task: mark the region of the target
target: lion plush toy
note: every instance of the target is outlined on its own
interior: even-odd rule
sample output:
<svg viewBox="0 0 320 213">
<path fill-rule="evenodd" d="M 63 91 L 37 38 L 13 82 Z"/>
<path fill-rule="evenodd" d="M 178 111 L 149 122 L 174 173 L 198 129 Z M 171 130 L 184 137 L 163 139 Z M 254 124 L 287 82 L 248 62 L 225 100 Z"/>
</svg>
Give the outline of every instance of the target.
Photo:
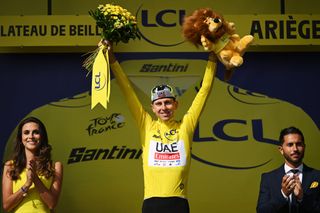
<svg viewBox="0 0 320 213">
<path fill-rule="evenodd" d="M 224 64 L 226 68 L 225 77 L 226 81 L 230 79 L 232 72 L 235 68 L 241 66 L 243 62 L 242 56 L 247 48 L 253 41 L 253 36 L 247 35 L 241 38 L 238 34 L 235 33 L 235 24 L 231 22 L 226 21 L 222 16 L 212 10 L 208 8 L 199 9 L 194 11 L 192 15 L 185 17 L 183 25 L 183 34 L 185 39 L 198 46 L 202 45 L 205 51 L 214 51 L 220 61 Z"/>
</svg>

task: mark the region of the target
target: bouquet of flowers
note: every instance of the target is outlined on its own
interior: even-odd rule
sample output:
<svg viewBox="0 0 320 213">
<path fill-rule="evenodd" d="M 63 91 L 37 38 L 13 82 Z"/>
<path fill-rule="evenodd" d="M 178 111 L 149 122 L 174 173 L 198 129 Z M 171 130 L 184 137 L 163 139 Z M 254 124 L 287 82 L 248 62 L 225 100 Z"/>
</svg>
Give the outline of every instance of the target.
<svg viewBox="0 0 320 213">
<path fill-rule="evenodd" d="M 123 8 L 117 5 L 107 4 L 105 5 L 100 5 L 94 10 L 89 11 L 90 16 L 94 18 L 98 27 L 102 29 L 101 36 L 103 40 L 107 40 L 112 43 L 116 43 L 121 42 L 127 43 L 131 39 L 141 38 L 138 33 L 136 18 L 132 16 L 130 12 Z M 110 67 L 108 55 L 108 48 L 103 41 L 99 43 L 103 45 L 101 45 L 92 52 L 88 53 L 91 54 L 84 60 L 83 66 L 88 72 L 88 73 L 92 71 L 91 106 L 92 109 L 99 103 L 105 108 L 107 108 L 107 103 L 109 102 L 110 90 Z"/>
<path fill-rule="evenodd" d="M 98 27 L 102 29 L 101 35 L 102 39 L 104 39 L 114 43 L 122 42 L 127 43 L 131 39 L 136 39 L 136 38 L 140 39 L 138 32 L 136 18 L 127 10 L 118 5 L 108 4 L 104 5 L 100 5 L 94 10 L 89 10 L 89 15 L 95 19 Z M 93 62 L 99 51 L 99 47 L 97 49 L 90 53 L 89 57 L 84 61 L 83 65 L 89 72 L 92 71 Z"/>
</svg>

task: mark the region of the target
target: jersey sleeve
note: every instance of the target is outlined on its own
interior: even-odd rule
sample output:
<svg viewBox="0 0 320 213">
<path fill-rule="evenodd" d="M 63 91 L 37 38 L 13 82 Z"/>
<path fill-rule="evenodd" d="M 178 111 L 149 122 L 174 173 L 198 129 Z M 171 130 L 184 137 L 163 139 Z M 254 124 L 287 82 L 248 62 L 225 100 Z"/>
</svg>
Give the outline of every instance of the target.
<svg viewBox="0 0 320 213">
<path fill-rule="evenodd" d="M 117 60 L 115 63 L 111 64 L 111 68 L 114 74 L 119 86 L 123 93 L 131 113 L 136 121 L 140 130 L 144 128 L 146 118 L 147 120 L 151 119 L 150 115 L 145 111 L 134 90 L 127 76 L 122 69 Z"/>
<path fill-rule="evenodd" d="M 201 86 L 194 99 L 190 107 L 187 112 L 183 118 L 183 123 L 187 124 L 186 125 L 186 131 L 194 132 L 194 130 L 197 124 L 199 118 L 201 114 L 207 100 L 210 94 L 214 79 L 217 67 L 217 66 L 216 62 L 210 61 L 208 61 L 205 71 Z"/>
</svg>

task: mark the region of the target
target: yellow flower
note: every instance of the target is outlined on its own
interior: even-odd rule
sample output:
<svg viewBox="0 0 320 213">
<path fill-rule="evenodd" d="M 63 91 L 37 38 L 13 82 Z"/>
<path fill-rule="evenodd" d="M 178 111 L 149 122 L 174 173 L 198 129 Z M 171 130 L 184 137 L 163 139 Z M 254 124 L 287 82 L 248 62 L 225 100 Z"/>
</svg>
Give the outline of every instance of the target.
<svg viewBox="0 0 320 213">
<path fill-rule="evenodd" d="M 140 36 L 138 32 L 136 18 L 126 9 L 118 5 L 108 4 L 103 5 L 99 5 L 95 10 L 90 10 L 89 13 L 96 21 L 97 26 L 101 29 L 101 33 L 102 39 L 106 39 L 112 42 L 118 43 L 119 42 L 123 42 L 127 43 L 129 40 L 138 38 L 140 40 Z M 86 59 L 83 65 L 88 71 L 92 71 L 93 63 L 97 52 L 96 51 Z"/>
<path fill-rule="evenodd" d="M 114 26 L 115 28 L 119 29 L 124 26 L 122 25 L 124 24 L 117 22 L 116 22 Z"/>
</svg>

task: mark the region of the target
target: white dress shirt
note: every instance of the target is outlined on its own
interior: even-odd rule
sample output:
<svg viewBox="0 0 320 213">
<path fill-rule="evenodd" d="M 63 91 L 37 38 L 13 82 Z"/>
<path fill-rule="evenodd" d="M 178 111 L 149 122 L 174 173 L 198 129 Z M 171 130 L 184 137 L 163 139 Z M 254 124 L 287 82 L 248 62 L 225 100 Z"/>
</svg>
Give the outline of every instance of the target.
<svg viewBox="0 0 320 213">
<path fill-rule="evenodd" d="M 303 173 L 302 174 L 303 168 L 303 164 L 302 164 L 296 168 L 292 168 L 286 164 L 284 164 L 284 168 L 285 172 L 286 175 L 293 176 L 293 172 L 290 170 L 295 169 L 300 170 L 297 173 L 299 177 L 300 182 L 302 183 Z M 289 198 L 291 201 L 291 193 L 288 198 L 283 192 L 281 188 L 281 192 L 285 199 L 286 197 L 287 201 Z"/>
</svg>

